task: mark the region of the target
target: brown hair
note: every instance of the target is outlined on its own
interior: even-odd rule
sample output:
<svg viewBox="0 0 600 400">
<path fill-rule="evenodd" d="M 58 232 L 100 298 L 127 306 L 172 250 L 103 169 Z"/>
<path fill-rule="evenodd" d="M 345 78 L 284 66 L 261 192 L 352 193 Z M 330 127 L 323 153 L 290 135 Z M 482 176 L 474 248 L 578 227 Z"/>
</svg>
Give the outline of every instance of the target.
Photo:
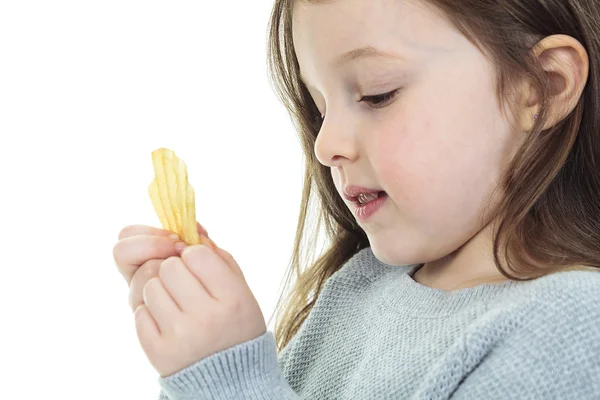
<svg viewBox="0 0 600 400">
<path fill-rule="evenodd" d="M 512 160 L 500 184 L 504 194 L 498 209 L 499 226 L 494 230 L 494 260 L 499 271 L 511 280 L 530 280 L 559 271 L 600 267 L 600 112 L 599 66 L 600 62 L 600 8 L 596 0 L 424 0 L 436 7 L 476 46 L 492 61 L 496 68 L 498 101 L 502 104 L 509 99 L 509 91 L 523 77 L 529 77 L 538 90 L 542 104 L 547 104 L 551 89 L 545 73 L 529 50 L 540 40 L 549 35 L 560 34 L 572 36 L 584 46 L 589 56 L 589 77 L 578 103 L 569 115 L 549 129 L 541 130 L 548 118 L 543 107 L 533 128 Z M 274 329 L 278 350 L 282 350 L 297 332 L 313 307 L 326 280 L 357 252 L 369 246 L 368 238 L 336 191 L 329 169 L 316 160 L 314 145 L 321 123 L 320 115 L 309 93 L 299 78 L 299 65 L 293 48 L 292 25 L 293 0 L 275 0 L 269 24 L 268 59 L 269 73 L 278 95 L 288 111 L 298 132 L 305 158 L 304 185 L 295 241 L 289 268 L 286 272 L 285 285 L 274 311 L 283 314 Z M 318 235 L 323 225 L 329 245 L 317 259 L 313 260 Z M 498 254 L 501 241 L 508 268 L 501 266 Z M 293 273 L 296 281 L 291 291 L 285 294 Z M 311 220 L 309 210 L 316 211 L 316 222 Z M 316 3 L 324 0 L 301 0 Z M 304 271 L 300 265 L 309 265 Z"/>
</svg>

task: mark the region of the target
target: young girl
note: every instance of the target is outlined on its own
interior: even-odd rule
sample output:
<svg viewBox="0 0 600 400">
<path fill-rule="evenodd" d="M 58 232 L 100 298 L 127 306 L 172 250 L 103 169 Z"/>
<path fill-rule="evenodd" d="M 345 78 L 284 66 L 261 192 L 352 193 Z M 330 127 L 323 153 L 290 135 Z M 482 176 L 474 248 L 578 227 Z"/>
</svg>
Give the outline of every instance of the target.
<svg viewBox="0 0 600 400">
<path fill-rule="evenodd" d="M 284 306 L 274 334 L 260 328 L 218 350 L 161 373 L 162 399 L 600 399 L 600 158 L 600 3 L 596 0 L 276 0 L 270 24 L 269 64 L 282 99 L 298 129 L 306 158 L 305 185 L 294 254 L 287 279 L 297 278 Z M 319 219 L 328 234 L 328 249 L 301 272 L 304 237 L 318 232 L 304 232 L 312 195 L 319 201 Z M 166 236 L 166 232 L 147 227 L 128 230 L 114 250 L 118 266 L 142 265 L 157 256 L 149 250 L 135 262 L 122 256 L 138 236 L 138 248 L 150 249 L 150 235 Z M 151 273 L 132 289 L 133 304 L 141 304 L 141 290 Z M 223 336 L 250 329 L 242 325 L 217 332 Z M 239 267 L 225 255 L 233 272 Z M 161 260 L 153 260 L 155 274 Z"/>
</svg>

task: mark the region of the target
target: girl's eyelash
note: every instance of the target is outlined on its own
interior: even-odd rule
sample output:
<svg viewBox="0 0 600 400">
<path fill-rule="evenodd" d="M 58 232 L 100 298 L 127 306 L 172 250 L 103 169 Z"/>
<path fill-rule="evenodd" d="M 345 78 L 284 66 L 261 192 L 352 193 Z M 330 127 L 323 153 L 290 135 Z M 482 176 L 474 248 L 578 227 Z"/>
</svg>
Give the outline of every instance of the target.
<svg viewBox="0 0 600 400">
<path fill-rule="evenodd" d="M 398 94 L 399 88 L 390 92 L 382 94 L 376 95 L 367 96 L 363 96 L 358 102 L 364 102 L 372 104 L 372 108 L 382 108 L 391 100 Z M 325 119 L 325 115 L 321 115 L 321 120 Z M 381 100 L 379 102 L 376 100 Z"/>
<path fill-rule="evenodd" d="M 398 91 L 398 89 L 397 89 L 390 92 L 378 95 L 366 96 L 362 97 L 359 101 L 359 102 L 363 102 L 369 103 L 375 105 L 372 107 L 376 108 L 380 108 L 385 107 L 380 104 L 386 104 L 387 102 L 395 97 Z M 376 100 L 382 100 L 378 102 Z"/>
</svg>

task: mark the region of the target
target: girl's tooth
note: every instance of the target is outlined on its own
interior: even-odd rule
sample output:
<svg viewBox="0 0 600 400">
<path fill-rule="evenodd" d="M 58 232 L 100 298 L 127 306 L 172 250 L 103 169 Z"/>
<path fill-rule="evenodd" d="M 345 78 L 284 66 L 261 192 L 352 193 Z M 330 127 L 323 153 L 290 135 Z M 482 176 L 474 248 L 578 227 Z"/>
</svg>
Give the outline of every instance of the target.
<svg viewBox="0 0 600 400">
<path fill-rule="evenodd" d="M 359 203 L 364 204 L 368 202 L 378 198 L 378 193 L 375 193 L 365 194 L 364 193 L 358 196 Z"/>
</svg>

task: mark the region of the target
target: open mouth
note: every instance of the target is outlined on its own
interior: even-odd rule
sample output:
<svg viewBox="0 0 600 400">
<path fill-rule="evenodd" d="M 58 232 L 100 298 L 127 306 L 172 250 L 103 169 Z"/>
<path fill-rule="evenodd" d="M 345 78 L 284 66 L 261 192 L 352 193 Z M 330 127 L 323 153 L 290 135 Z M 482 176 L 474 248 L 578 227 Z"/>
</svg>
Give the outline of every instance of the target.
<svg viewBox="0 0 600 400">
<path fill-rule="evenodd" d="M 356 201 L 359 205 L 364 205 L 369 203 L 379 198 L 381 198 L 387 196 L 387 192 L 381 191 L 380 192 L 368 194 L 362 194 L 357 197 Z"/>
</svg>

